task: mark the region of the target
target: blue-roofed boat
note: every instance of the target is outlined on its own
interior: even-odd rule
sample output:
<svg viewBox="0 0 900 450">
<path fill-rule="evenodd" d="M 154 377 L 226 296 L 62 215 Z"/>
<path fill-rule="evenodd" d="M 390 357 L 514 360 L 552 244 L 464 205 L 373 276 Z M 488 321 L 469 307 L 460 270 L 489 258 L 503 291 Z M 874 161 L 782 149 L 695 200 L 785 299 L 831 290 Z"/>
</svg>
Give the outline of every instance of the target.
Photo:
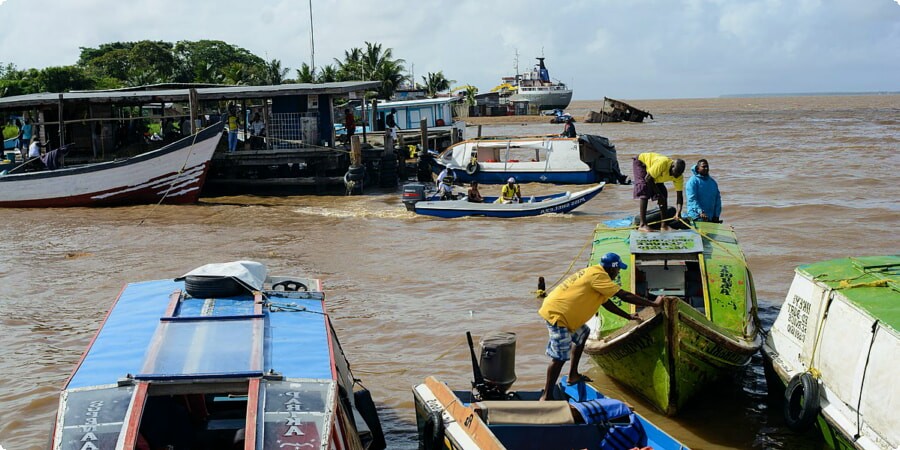
<svg viewBox="0 0 900 450">
<path fill-rule="evenodd" d="M 126 284 L 62 391 L 52 439 L 52 449 L 303 449 L 384 449 L 384 438 L 371 396 L 353 376 L 326 309 L 321 282 L 317 279 L 269 277 L 264 265 L 246 260 L 232 263 L 206 265 L 176 279 Z"/>
<path fill-rule="evenodd" d="M 626 403 L 605 396 L 584 381 L 569 385 L 564 375 L 557 385 L 551 400 L 540 401 L 541 391 L 507 391 L 516 379 L 514 371 L 515 334 L 506 332 L 493 332 L 482 338 L 480 358 L 476 358 L 471 336 L 468 335 L 475 380 L 470 390 L 452 390 L 433 376 L 413 387 L 420 449 L 427 450 L 566 450 L 570 449 L 613 450 L 651 447 L 655 450 L 684 450 L 688 448 L 636 412 Z"/>
<path fill-rule="evenodd" d="M 426 195 L 424 185 L 413 183 L 404 186 L 402 199 L 408 210 L 421 215 L 426 215 L 444 218 L 454 218 L 472 216 L 507 218 L 527 217 L 551 213 L 561 214 L 570 212 L 593 198 L 602 191 L 606 182 L 602 182 L 593 187 L 573 193 L 568 191 L 541 196 L 523 197 L 523 201 L 518 203 L 496 203 L 498 197 L 484 197 L 484 201 L 480 203 L 469 202 L 465 194 L 454 200 L 442 200 L 436 195 Z"/>
</svg>

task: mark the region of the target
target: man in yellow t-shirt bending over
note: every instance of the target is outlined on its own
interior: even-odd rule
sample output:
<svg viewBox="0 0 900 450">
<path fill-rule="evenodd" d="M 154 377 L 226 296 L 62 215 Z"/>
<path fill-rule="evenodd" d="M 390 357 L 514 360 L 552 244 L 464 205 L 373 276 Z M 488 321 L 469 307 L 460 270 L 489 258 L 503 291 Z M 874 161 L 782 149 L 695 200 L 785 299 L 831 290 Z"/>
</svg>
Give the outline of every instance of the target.
<svg viewBox="0 0 900 450">
<path fill-rule="evenodd" d="M 553 390 L 565 361 L 572 359 L 567 383 L 572 384 L 591 380 L 578 372 L 578 365 L 590 331 L 586 323 L 596 312 L 601 305 L 609 311 L 629 320 L 639 320 L 638 315 L 626 313 L 608 299 L 615 296 L 623 301 L 641 306 L 659 307 L 662 303 L 662 297 L 658 297 L 653 301 L 623 290 L 613 280 L 618 276 L 620 269 L 628 269 L 617 253 L 608 253 L 600 259 L 600 264 L 583 269 L 569 277 L 551 291 L 544 301 L 538 313 L 545 319 L 549 334 L 549 340 L 546 351 L 551 360 L 547 373 L 546 383 L 540 400 L 551 400 Z"/>
<path fill-rule="evenodd" d="M 651 231 L 646 218 L 648 201 L 657 200 L 663 220 L 660 229 L 666 232 L 669 228 L 666 215 L 668 207 L 667 200 L 667 191 L 664 183 L 668 181 L 673 183 L 676 194 L 676 206 L 675 221 L 680 218 L 684 202 L 683 194 L 685 163 L 682 159 L 672 159 L 657 153 L 646 152 L 638 155 L 633 161 L 633 197 L 640 200 L 639 231 Z"/>
</svg>

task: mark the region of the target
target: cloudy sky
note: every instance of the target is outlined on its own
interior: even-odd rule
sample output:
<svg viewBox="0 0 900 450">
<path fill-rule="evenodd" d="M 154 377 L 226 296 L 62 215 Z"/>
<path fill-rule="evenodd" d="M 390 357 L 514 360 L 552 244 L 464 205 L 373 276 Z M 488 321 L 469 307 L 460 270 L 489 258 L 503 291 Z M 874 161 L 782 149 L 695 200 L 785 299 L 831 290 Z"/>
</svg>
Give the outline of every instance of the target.
<svg viewBox="0 0 900 450">
<path fill-rule="evenodd" d="M 351 47 L 364 47 L 366 41 L 382 43 L 402 59 L 418 81 L 425 73 L 440 71 L 457 84 L 473 84 L 483 92 L 497 85 L 500 77 L 514 73 L 516 52 L 520 71 L 529 70 L 536 56 L 544 55 L 552 77 L 571 85 L 576 100 L 608 97 L 627 99 L 695 98 L 737 94 L 772 93 L 900 91 L 900 0 L 525 0 L 511 1 L 477 0 L 312 0 L 316 66 L 332 63 Z M 95 47 L 102 43 L 148 39 L 168 41 L 214 39 L 240 46 L 266 59 L 277 58 L 292 71 L 310 59 L 309 0 L 202 1 L 198 0 L 0 0 L 0 64 L 14 63 L 19 69 L 75 64 L 82 47 Z"/>
</svg>

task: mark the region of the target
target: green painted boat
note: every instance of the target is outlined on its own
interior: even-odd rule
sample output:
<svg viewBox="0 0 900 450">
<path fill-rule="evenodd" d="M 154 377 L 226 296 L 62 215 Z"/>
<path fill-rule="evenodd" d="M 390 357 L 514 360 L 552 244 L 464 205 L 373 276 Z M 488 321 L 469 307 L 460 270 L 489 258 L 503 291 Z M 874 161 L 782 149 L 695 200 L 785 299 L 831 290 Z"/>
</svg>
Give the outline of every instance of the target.
<svg viewBox="0 0 900 450">
<path fill-rule="evenodd" d="M 770 393 L 783 387 L 785 424 L 798 431 L 817 424 L 828 447 L 838 449 L 888 450 L 900 448 L 900 416 L 896 413 L 900 402 L 900 391 L 896 379 L 900 364 L 900 255 L 841 258 L 799 266 L 781 309 L 763 345 L 763 352 Z"/>
<path fill-rule="evenodd" d="M 638 232 L 632 227 L 616 228 L 599 225 L 594 234 L 590 264 L 598 264 L 601 257 L 608 252 L 615 252 L 628 262 L 628 268 L 620 271 L 617 281 L 624 289 L 646 297 L 665 296 L 663 308 L 645 308 L 639 312 L 642 321 L 627 321 L 600 307 L 597 314 L 588 324 L 593 330 L 584 350 L 605 373 L 630 387 L 666 415 L 674 415 L 695 395 L 726 374 L 746 366 L 761 344 L 756 298 L 751 274 L 731 226 L 711 223 L 698 223 L 692 230 L 661 232 Z M 614 302 L 626 311 L 635 312 L 635 306 L 613 298 Z"/>
</svg>

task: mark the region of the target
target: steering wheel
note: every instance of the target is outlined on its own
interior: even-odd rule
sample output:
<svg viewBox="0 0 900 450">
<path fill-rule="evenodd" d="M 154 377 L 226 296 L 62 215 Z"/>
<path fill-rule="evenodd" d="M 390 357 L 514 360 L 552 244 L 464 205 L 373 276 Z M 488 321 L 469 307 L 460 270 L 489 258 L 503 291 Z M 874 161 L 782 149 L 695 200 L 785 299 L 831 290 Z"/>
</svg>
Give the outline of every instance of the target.
<svg viewBox="0 0 900 450">
<path fill-rule="evenodd" d="M 304 284 L 300 282 L 291 280 L 286 280 L 272 285 L 272 290 L 279 290 L 276 288 L 281 287 L 283 291 L 288 292 L 294 292 L 302 290 L 305 291 L 309 291 L 308 287 Z"/>
</svg>

